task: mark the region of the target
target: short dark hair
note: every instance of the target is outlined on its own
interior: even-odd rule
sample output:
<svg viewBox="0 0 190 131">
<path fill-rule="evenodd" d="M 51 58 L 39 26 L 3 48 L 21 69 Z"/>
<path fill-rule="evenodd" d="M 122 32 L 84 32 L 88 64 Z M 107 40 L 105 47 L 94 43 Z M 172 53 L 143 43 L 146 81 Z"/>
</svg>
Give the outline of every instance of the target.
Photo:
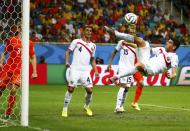
<svg viewBox="0 0 190 131">
<path fill-rule="evenodd" d="M 173 38 L 169 38 L 173 41 L 173 45 L 177 47 L 174 49 L 175 51 L 179 48 L 180 44 L 180 42 L 177 38 L 171 37 Z"/>
<path fill-rule="evenodd" d="M 93 31 L 93 27 L 90 25 L 86 25 L 82 28 L 86 29 L 87 28 L 91 28 Z"/>
</svg>

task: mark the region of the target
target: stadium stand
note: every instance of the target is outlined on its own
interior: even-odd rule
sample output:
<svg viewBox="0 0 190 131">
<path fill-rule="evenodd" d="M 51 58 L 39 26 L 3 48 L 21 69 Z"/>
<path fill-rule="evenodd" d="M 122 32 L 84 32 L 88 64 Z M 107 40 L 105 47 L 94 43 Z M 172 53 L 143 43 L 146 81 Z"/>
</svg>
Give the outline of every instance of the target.
<svg viewBox="0 0 190 131">
<path fill-rule="evenodd" d="M 181 23 L 177 23 L 175 20 L 175 16 L 171 16 L 168 10 L 163 10 L 159 2 L 155 2 L 154 0 L 113 0 L 109 1 L 103 0 L 72 0 L 74 1 L 66 0 L 31 0 L 31 17 L 30 21 L 31 25 L 31 30 L 36 32 L 42 36 L 41 42 L 70 42 L 72 39 L 80 37 L 82 31 L 81 26 L 85 23 L 92 25 L 94 28 L 95 32 L 93 35 L 94 42 L 102 43 L 106 43 L 117 42 L 106 33 L 103 27 L 105 25 L 111 26 L 117 29 L 122 32 L 127 32 L 128 28 L 124 24 L 123 16 L 128 12 L 134 12 L 140 16 L 140 22 L 137 24 L 138 34 L 139 35 L 144 38 L 155 44 L 164 44 L 165 40 L 170 36 L 178 37 L 182 44 L 190 44 L 190 34 L 185 24 Z M 189 10 L 189 5 L 184 7 Z"/>
</svg>

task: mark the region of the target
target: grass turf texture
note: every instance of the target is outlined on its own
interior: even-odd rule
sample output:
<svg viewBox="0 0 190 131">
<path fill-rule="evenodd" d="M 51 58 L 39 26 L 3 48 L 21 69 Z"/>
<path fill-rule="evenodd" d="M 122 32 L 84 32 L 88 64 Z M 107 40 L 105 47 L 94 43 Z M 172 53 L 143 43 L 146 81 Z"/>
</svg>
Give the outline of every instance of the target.
<svg viewBox="0 0 190 131">
<path fill-rule="evenodd" d="M 145 131 L 149 130 L 160 131 L 165 131 L 169 130 L 174 131 L 186 131 L 190 130 L 190 87 L 184 87 L 180 86 L 176 87 L 145 87 L 140 101 L 138 102 L 141 104 L 149 104 L 147 105 L 140 105 L 142 111 L 137 111 L 131 108 L 130 105 L 133 99 L 135 92 L 135 88 L 130 88 L 128 99 L 124 105 L 126 112 L 122 114 L 117 114 L 113 112 L 115 107 L 116 97 L 118 89 L 117 87 L 109 86 L 95 86 L 94 88 L 93 101 L 91 106 L 93 111 L 94 115 L 93 117 L 87 117 L 83 110 L 85 89 L 81 88 L 77 88 L 74 93 L 71 103 L 69 107 L 69 117 L 64 119 L 61 115 L 63 105 L 64 95 L 66 91 L 66 86 L 62 85 L 50 85 L 40 86 L 34 85 L 30 87 L 30 102 L 29 123 L 30 127 L 26 128 L 18 126 L 0 127 L 0 130 L 7 131 L 27 131 L 44 130 L 42 129 L 57 131 L 117 131 L 136 130 Z M 155 105 L 157 106 L 150 106 Z"/>
</svg>

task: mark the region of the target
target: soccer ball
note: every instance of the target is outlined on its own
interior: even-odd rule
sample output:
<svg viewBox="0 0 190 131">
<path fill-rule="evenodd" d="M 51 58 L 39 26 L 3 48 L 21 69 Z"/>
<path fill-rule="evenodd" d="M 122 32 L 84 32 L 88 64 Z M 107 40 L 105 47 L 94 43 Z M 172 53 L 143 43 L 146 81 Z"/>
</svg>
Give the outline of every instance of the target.
<svg viewBox="0 0 190 131">
<path fill-rule="evenodd" d="M 138 16 L 136 14 L 132 13 L 127 13 L 124 17 L 124 18 L 128 25 L 129 24 L 133 24 L 131 25 L 137 24 Z"/>
</svg>

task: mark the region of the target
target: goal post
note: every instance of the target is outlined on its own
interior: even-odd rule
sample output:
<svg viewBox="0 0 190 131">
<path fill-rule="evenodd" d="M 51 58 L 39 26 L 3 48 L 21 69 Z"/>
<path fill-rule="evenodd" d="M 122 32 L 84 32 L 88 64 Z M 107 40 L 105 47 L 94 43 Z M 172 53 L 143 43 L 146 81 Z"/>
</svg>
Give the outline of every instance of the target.
<svg viewBox="0 0 190 131">
<path fill-rule="evenodd" d="M 22 77 L 21 88 L 22 86 L 21 93 L 21 125 L 24 126 L 28 126 L 29 122 L 29 28 L 30 10 L 30 5 L 29 0 L 22 0 Z"/>
</svg>

